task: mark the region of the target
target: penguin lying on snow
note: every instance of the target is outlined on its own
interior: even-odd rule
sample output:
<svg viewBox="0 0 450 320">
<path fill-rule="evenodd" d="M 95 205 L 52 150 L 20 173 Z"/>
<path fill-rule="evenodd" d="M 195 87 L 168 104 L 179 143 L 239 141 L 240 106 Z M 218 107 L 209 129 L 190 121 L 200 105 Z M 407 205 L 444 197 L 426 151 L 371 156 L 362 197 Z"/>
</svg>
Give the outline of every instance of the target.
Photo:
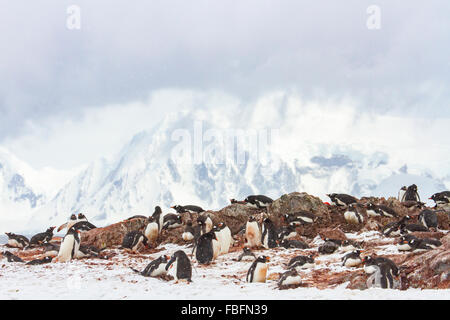
<svg viewBox="0 0 450 320">
<path fill-rule="evenodd" d="M 277 242 L 276 242 L 278 237 L 274 223 L 268 218 L 266 218 L 263 223 L 262 228 L 261 242 L 265 249 L 275 248 L 277 246 Z"/>
<path fill-rule="evenodd" d="M 136 231 L 131 231 L 126 234 L 123 240 L 122 244 L 120 248 L 123 249 L 123 248 L 130 249 L 134 252 L 136 252 L 140 245 L 142 244 L 146 246 L 148 245 L 148 241 L 144 234 L 142 232 Z"/>
<path fill-rule="evenodd" d="M 143 271 L 141 271 L 131 268 L 130 269 L 139 274 L 146 277 L 156 277 L 167 274 L 166 266 L 170 258 L 169 256 L 163 255 L 158 258 L 150 262 Z"/>
<path fill-rule="evenodd" d="M 57 262 L 67 262 L 75 258 L 78 252 L 80 244 L 80 230 L 75 230 L 72 226 L 69 230 L 63 239 L 62 243 L 61 243 L 59 252 L 57 256 L 54 261 Z"/>
<path fill-rule="evenodd" d="M 378 266 L 382 264 L 386 264 L 391 270 L 391 271 L 394 276 L 398 276 L 399 272 L 397 265 L 391 260 L 387 258 L 383 257 L 377 257 L 367 256 L 362 259 L 362 261 L 364 265 L 364 271 L 369 274 L 373 274 L 376 270 L 373 266 Z"/>
<path fill-rule="evenodd" d="M 356 250 L 360 248 L 361 248 L 361 243 L 356 242 L 351 240 L 345 240 L 341 242 L 340 250 L 344 251 L 344 252 Z"/>
<path fill-rule="evenodd" d="M 246 225 L 246 233 L 245 231 L 247 241 L 245 245 L 248 247 L 257 247 L 261 246 L 261 232 L 259 228 L 259 225 L 256 219 L 252 216 L 251 216 L 248 221 Z"/>
<path fill-rule="evenodd" d="M 278 287 L 281 288 L 285 286 L 296 285 L 302 284 L 302 280 L 296 269 L 291 269 L 283 273 L 278 281 Z"/>
<path fill-rule="evenodd" d="M 243 250 L 243 251 L 239 257 L 238 256 L 237 261 L 254 261 L 256 258 L 255 254 L 253 252 L 252 253 L 250 248 L 249 248 L 244 247 Z"/>
<path fill-rule="evenodd" d="M 431 210 L 428 209 L 421 211 L 418 217 L 418 221 L 424 226 L 429 229 L 430 228 L 432 228 L 437 229 L 438 223 L 438 218 L 436 212 L 435 212 Z"/>
<path fill-rule="evenodd" d="M 326 241 L 325 243 L 320 246 L 319 245 L 318 252 L 321 254 L 331 254 L 335 252 L 339 247 L 339 246 L 336 242 L 330 241 Z"/>
<path fill-rule="evenodd" d="M 291 259 L 287 265 L 287 268 L 291 269 L 294 268 L 298 269 L 313 268 L 315 265 L 313 255 L 306 256 L 300 255 Z"/>
<path fill-rule="evenodd" d="M 58 255 L 60 249 L 60 245 L 52 243 L 48 243 L 44 244 L 45 251 L 44 253 L 46 256 L 55 257 Z"/>
<path fill-rule="evenodd" d="M 287 226 L 281 227 L 278 232 L 278 239 L 279 241 L 288 240 L 298 235 L 294 226 L 289 225 Z"/>
<path fill-rule="evenodd" d="M 26 265 L 39 265 L 44 264 L 51 263 L 53 258 L 49 256 L 45 256 L 45 257 L 41 259 L 37 259 L 27 262 Z"/>
<path fill-rule="evenodd" d="M 43 244 L 49 242 L 53 237 L 53 230 L 57 227 L 49 227 L 45 232 L 34 235 L 30 240 L 28 248 L 29 247 L 30 247 Z"/>
<path fill-rule="evenodd" d="M 5 234 L 8 236 L 8 246 L 15 248 L 24 248 L 29 245 L 29 239 L 24 236 L 6 232 Z"/>
<path fill-rule="evenodd" d="M 191 263 L 188 257 L 183 250 L 179 250 L 174 253 L 169 261 L 166 266 L 166 271 L 175 266 L 175 280 L 185 280 L 189 282 L 192 282 L 191 277 L 192 279 L 192 268 Z"/>
<path fill-rule="evenodd" d="M 270 261 L 270 258 L 266 256 L 260 256 L 253 262 L 249 269 L 246 277 L 246 281 L 251 283 L 258 282 L 266 282 L 266 279 L 268 267 L 266 263 Z"/>
<path fill-rule="evenodd" d="M 21 258 L 15 255 L 8 251 L 4 251 L 6 252 L 3 252 L 3 256 L 6 257 L 8 262 L 24 262 Z"/>
<path fill-rule="evenodd" d="M 361 252 L 360 250 L 355 250 L 345 255 L 342 259 L 343 263 L 341 264 L 346 267 L 353 267 L 357 266 L 362 263 L 362 260 L 360 256 Z"/>
<path fill-rule="evenodd" d="M 433 239 L 428 238 L 420 239 L 414 237 L 408 240 L 405 239 L 400 241 L 400 243 L 398 249 L 401 251 L 423 251 L 435 249 L 437 247 L 441 246 L 442 244 L 439 240 Z M 407 249 L 410 248 L 409 250 Z"/>
<path fill-rule="evenodd" d="M 292 248 L 303 249 L 307 249 L 309 248 L 308 244 L 298 240 L 283 240 L 280 242 L 280 246 L 285 248 L 286 249 Z"/>
<path fill-rule="evenodd" d="M 327 195 L 333 203 L 334 203 L 338 206 L 343 207 L 351 205 L 349 204 L 357 203 L 358 199 L 350 195 L 344 194 L 339 194 L 334 193 L 330 194 L 327 194 Z"/>
<path fill-rule="evenodd" d="M 416 237 L 410 234 L 406 234 L 406 235 L 400 237 L 397 245 L 397 249 L 400 251 L 411 251 L 412 249 L 412 248 L 409 243 L 409 241 L 413 239 L 417 239 Z"/>
</svg>

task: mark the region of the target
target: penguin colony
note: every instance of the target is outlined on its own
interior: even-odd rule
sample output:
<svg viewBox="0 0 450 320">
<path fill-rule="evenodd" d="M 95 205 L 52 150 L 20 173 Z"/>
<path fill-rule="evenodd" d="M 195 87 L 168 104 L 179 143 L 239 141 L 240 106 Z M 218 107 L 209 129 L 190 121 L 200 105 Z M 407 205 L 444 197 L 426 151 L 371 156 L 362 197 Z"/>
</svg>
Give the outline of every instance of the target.
<svg viewBox="0 0 450 320">
<path fill-rule="evenodd" d="M 399 267 L 390 259 L 366 252 L 363 244 L 355 241 L 315 237 L 309 244 L 299 239 L 303 237 L 298 231 L 298 227 L 307 228 L 319 222 L 320 218 L 311 211 L 285 212 L 277 223 L 269 218 L 269 209 L 273 200 L 263 195 L 250 195 L 242 201 L 231 199 L 231 203 L 244 205 L 252 209 L 256 214 L 250 215 L 239 231 L 233 234 L 225 222 L 220 222 L 215 225 L 211 216 L 198 206 L 192 205 L 176 205 L 171 207 L 176 213 L 163 213 L 160 207 L 156 206 L 152 215 L 148 217 L 141 215 L 133 216 L 125 220 L 146 219 L 146 227 L 142 230 L 129 232 L 124 236 L 122 244 L 118 249 L 134 254 L 151 247 L 155 248 L 162 232 L 170 232 L 174 229 L 183 228 L 182 238 L 193 250 L 178 250 L 169 255 L 161 255 L 150 261 L 142 271 L 130 266 L 130 272 L 147 277 L 164 277 L 170 272 L 176 281 L 192 282 L 195 265 L 206 268 L 215 263 L 219 256 L 238 251 L 233 249 L 235 244 L 238 248 L 240 236 L 244 238 L 244 243 L 235 262 L 246 264 L 245 281 L 249 283 L 257 282 L 264 283 L 268 280 L 271 257 L 264 254 L 264 250 L 272 249 L 276 252 L 287 252 L 301 250 L 309 251 L 290 258 L 280 266 L 284 271 L 278 273 L 277 286 L 281 289 L 305 286 L 305 270 L 312 270 L 317 266 L 322 257 L 339 253 L 341 267 L 351 270 L 365 270 L 367 287 L 377 287 L 390 289 L 399 287 Z M 350 195 L 333 193 L 327 195 L 333 204 L 326 203 L 330 208 L 334 207 L 339 209 L 346 224 L 356 227 L 371 218 L 385 218 L 391 221 L 383 226 L 380 237 L 390 238 L 396 237 L 397 248 L 398 252 L 420 252 L 432 250 L 443 245 L 438 239 L 419 238 L 410 233 L 434 231 L 438 230 L 437 212 L 446 208 L 450 203 L 450 191 L 443 191 L 430 197 L 436 204 L 435 208 L 422 210 L 412 223 L 413 218 L 407 215 L 402 217 L 392 208 L 388 206 L 360 200 Z M 69 262 L 74 259 L 91 258 L 109 258 L 102 255 L 102 250 L 95 247 L 81 245 L 82 233 L 97 228 L 89 222 L 84 214 L 71 215 L 66 223 L 60 226 L 57 231 L 68 230 L 60 243 L 53 240 L 53 232 L 56 227 L 50 227 L 46 231 L 35 235 L 29 240 L 24 236 L 6 232 L 8 239 L 8 247 L 23 250 L 41 248 L 44 252 L 40 258 L 26 261 L 9 251 L 4 251 L 2 255 L 9 262 L 36 265 L 54 262 Z M 406 206 L 424 207 L 424 203 L 420 202 L 417 185 L 400 188 L 398 199 Z M 192 218 L 184 222 L 181 216 L 186 212 Z M 194 224 L 193 215 L 197 215 Z"/>
</svg>

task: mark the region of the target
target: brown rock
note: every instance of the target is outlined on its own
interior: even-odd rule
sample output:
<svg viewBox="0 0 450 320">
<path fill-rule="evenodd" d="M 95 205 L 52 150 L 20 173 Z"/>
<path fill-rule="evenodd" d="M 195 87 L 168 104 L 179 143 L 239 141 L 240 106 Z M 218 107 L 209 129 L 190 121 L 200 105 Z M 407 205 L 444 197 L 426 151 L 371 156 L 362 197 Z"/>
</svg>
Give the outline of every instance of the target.
<svg viewBox="0 0 450 320">
<path fill-rule="evenodd" d="M 411 234 L 418 238 L 424 239 L 422 238 L 428 238 L 441 239 L 444 235 L 444 233 L 440 232 L 412 232 Z"/>
<path fill-rule="evenodd" d="M 352 275 L 350 279 L 350 283 L 347 285 L 346 289 L 360 290 L 364 290 L 367 289 L 367 284 L 366 282 L 367 278 L 368 277 L 361 273 L 357 273 L 357 274 Z"/>
<path fill-rule="evenodd" d="M 347 240 L 347 238 L 344 232 L 338 228 L 330 229 L 332 228 L 327 228 L 319 230 L 319 234 L 322 239 L 328 238 L 333 239 L 343 240 Z"/>
</svg>

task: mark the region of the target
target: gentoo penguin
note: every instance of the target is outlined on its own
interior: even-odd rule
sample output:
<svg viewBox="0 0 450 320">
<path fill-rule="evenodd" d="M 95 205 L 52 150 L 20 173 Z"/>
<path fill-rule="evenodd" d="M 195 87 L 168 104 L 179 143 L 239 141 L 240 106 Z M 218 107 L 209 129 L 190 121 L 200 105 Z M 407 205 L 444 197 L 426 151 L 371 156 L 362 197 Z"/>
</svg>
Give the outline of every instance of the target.
<svg viewBox="0 0 450 320">
<path fill-rule="evenodd" d="M 179 227 L 183 225 L 182 218 L 180 215 L 176 214 L 169 214 L 171 213 L 164 215 L 163 222 L 163 226 L 162 228 L 163 230 L 168 229 L 173 229 Z"/>
<path fill-rule="evenodd" d="M 400 251 L 411 251 L 412 249 L 412 248 L 409 243 L 409 241 L 413 239 L 417 239 L 414 235 L 408 234 L 405 235 L 400 237 L 397 245 L 397 249 Z"/>
<path fill-rule="evenodd" d="M 222 237 L 221 230 L 216 226 L 214 226 L 210 232 L 210 233 L 214 233 L 215 237 L 212 241 L 213 249 L 213 260 L 217 259 L 217 258 L 221 253 Z"/>
<path fill-rule="evenodd" d="M 442 245 L 442 244 L 439 240 L 427 238 L 423 239 L 413 238 L 408 241 L 407 240 L 407 244 L 410 248 L 411 249 L 406 251 L 422 251 L 435 249 L 437 247 Z M 406 249 L 406 240 L 402 240 L 401 242 L 400 240 L 400 245 L 405 245 L 404 249 L 405 247 Z"/>
<path fill-rule="evenodd" d="M 6 232 L 5 234 L 8 236 L 8 241 L 7 245 L 10 247 L 17 248 L 24 248 L 29 245 L 29 239 L 24 236 Z"/>
<path fill-rule="evenodd" d="M 355 250 L 345 255 L 342 259 L 343 263 L 342 262 L 342 266 L 349 267 L 354 267 L 360 265 L 362 262 L 362 260 L 360 256 L 361 252 L 360 250 Z"/>
<path fill-rule="evenodd" d="M 103 258 L 99 256 L 102 250 L 98 249 L 97 247 L 93 246 L 80 245 L 78 252 L 77 252 L 75 257 L 78 259 L 83 258 L 97 257 L 101 258 Z"/>
<path fill-rule="evenodd" d="M 196 260 L 201 264 L 210 264 L 214 259 L 214 249 L 213 240 L 217 240 L 217 238 L 215 233 L 213 230 L 209 232 L 202 235 L 198 238 L 195 252 Z"/>
<path fill-rule="evenodd" d="M 169 261 L 166 266 L 166 271 L 168 271 L 171 267 L 175 266 L 175 280 L 187 280 L 188 282 L 192 282 L 191 277 L 192 279 L 192 268 L 191 263 L 188 257 L 184 251 L 180 250 L 179 250 L 174 253 Z"/>
<path fill-rule="evenodd" d="M 76 222 L 72 227 L 76 230 L 80 230 L 78 231 L 84 232 L 89 231 L 93 229 L 96 229 L 97 227 L 88 221 L 83 219 L 83 220 Z"/>
<path fill-rule="evenodd" d="M 161 231 L 162 230 L 164 214 L 163 216 L 162 211 L 160 207 L 159 206 L 155 206 L 154 213 L 153 212 L 152 216 L 157 222 L 159 226 L 159 231 Z"/>
<path fill-rule="evenodd" d="M 375 287 L 379 287 L 385 289 L 390 289 L 394 288 L 394 281 L 392 271 L 388 264 L 382 263 L 378 265 L 373 265 L 372 268 L 375 271 L 369 277 L 366 282 L 369 289 L 370 288 Z"/>
<path fill-rule="evenodd" d="M 315 265 L 313 255 L 306 256 L 300 255 L 291 259 L 287 265 L 287 268 L 291 269 L 293 268 L 298 269 L 313 268 Z"/>
<path fill-rule="evenodd" d="M 253 252 L 252 253 L 250 248 L 249 248 L 244 247 L 243 250 L 243 251 L 239 257 L 238 257 L 237 261 L 254 261 L 256 258 L 255 254 Z"/>
<path fill-rule="evenodd" d="M 15 255 L 8 251 L 4 251 L 2 255 L 7 258 L 7 261 L 10 262 L 24 262 L 21 258 Z"/>
<path fill-rule="evenodd" d="M 382 234 L 385 236 L 396 236 L 400 235 L 400 227 L 405 224 L 407 224 L 405 223 L 411 219 L 412 218 L 408 215 L 407 215 L 403 217 L 398 221 L 389 223 L 385 225 L 382 229 Z"/>
<path fill-rule="evenodd" d="M 279 229 L 278 234 L 278 240 L 280 241 L 292 239 L 298 235 L 294 226 L 288 225 L 289 226 L 284 226 Z"/>
<path fill-rule="evenodd" d="M 220 222 L 217 227 L 220 231 L 220 235 L 219 238 L 221 243 L 220 244 L 220 254 L 224 254 L 228 253 L 231 246 L 233 242 L 233 237 L 232 239 L 231 231 L 227 225 L 226 227 L 226 223 Z"/>
<path fill-rule="evenodd" d="M 196 235 L 196 231 L 194 228 L 191 220 L 190 220 L 186 222 L 186 225 L 184 231 L 182 235 L 182 239 L 187 242 L 187 241 L 191 241 L 197 238 Z"/>
<path fill-rule="evenodd" d="M 298 285 L 302 283 L 302 280 L 296 269 L 291 269 L 283 273 L 278 281 L 278 287 L 281 288 L 285 286 L 294 285 Z"/>
<path fill-rule="evenodd" d="M 156 241 L 159 235 L 159 229 L 160 231 L 159 224 L 159 220 L 152 216 L 151 216 L 147 218 L 147 220 L 148 222 L 145 230 L 144 233 L 145 236 L 150 243 L 152 243 Z"/>
<path fill-rule="evenodd" d="M 369 216 L 378 216 L 393 217 L 397 217 L 398 215 L 395 210 L 387 206 L 383 205 L 374 205 L 376 204 L 369 203 L 366 207 L 366 211 Z"/>
<path fill-rule="evenodd" d="M 325 241 L 325 243 L 320 246 L 319 245 L 318 252 L 321 254 L 331 254 L 335 252 L 339 247 L 339 245 L 332 241 Z"/>
<path fill-rule="evenodd" d="M 350 240 L 345 240 L 341 243 L 340 250 L 345 252 L 350 251 L 356 250 L 360 248 L 361 247 L 361 243 L 358 243 L 354 241 Z"/>
<path fill-rule="evenodd" d="M 327 194 L 327 195 L 333 203 L 335 203 L 337 206 L 344 207 L 354 203 L 357 203 L 358 199 L 350 195 L 344 194 L 339 194 L 333 193 L 331 194 Z"/>
<path fill-rule="evenodd" d="M 398 200 L 401 202 L 405 201 L 404 200 L 405 195 L 407 190 L 407 188 L 408 187 L 404 186 L 399 190 L 398 196 Z"/>
<path fill-rule="evenodd" d="M 206 215 L 200 215 L 197 219 L 197 224 L 201 226 L 201 234 L 203 234 L 211 231 L 212 227 L 213 227 L 213 223 L 210 217 Z"/>
<path fill-rule="evenodd" d="M 376 270 L 373 266 L 384 264 L 386 264 L 390 268 L 392 273 L 394 276 L 398 276 L 399 272 L 397 265 L 391 260 L 387 258 L 383 257 L 377 257 L 367 256 L 362 259 L 362 261 L 364 265 L 364 271 L 369 274 L 373 274 Z"/>
<path fill-rule="evenodd" d="M 60 232 L 62 229 L 67 228 L 68 231 L 78 220 L 77 216 L 74 214 L 72 214 L 67 222 L 63 224 L 59 227 L 58 226 L 57 232 Z"/>
<path fill-rule="evenodd" d="M 270 260 L 270 258 L 266 256 L 260 256 L 253 262 L 249 269 L 246 277 L 246 281 L 250 283 L 259 282 L 266 282 L 266 277 L 268 268 L 267 264 Z"/>
<path fill-rule="evenodd" d="M 143 271 L 141 271 L 131 268 L 130 269 L 139 274 L 146 277 L 156 277 L 167 274 L 166 266 L 170 258 L 170 257 L 165 255 L 161 255 L 161 256 L 154 260 L 149 263 Z"/>
<path fill-rule="evenodd" d="M 60 249 L 60 245 L 52 243 L 46 243 L 45 245 L 44 243 L 45 253 L 44 251 L 45 256 L 56 257 L 58 254 Z"/>
<path fill-rule="evenodd" d="M 355 204 L 350 204 L 347 209 L 348 210 L 344 213 L 344 217 L 347 222 L 347 223 L 354 224 L 359 224 L 363 223 L 364 219 L 364 218 L 359 209 Z"/>
<path fill-rule="evenodd" d="M 341 246 L 344 240 L 336 239 L 329 238 L 325 238 L 323 239 L 325 243 L 328 242 L 332 242 L 336 244 L 337 246 Z"/>
<path fill-rule="evenodd" d="M 248 206 L 255 207 L 259 209 L 265 208 L 269 206 L 273 201 L 272 199 L 266 196 L 262 195 L 251 195 L 244 199 L 244 201 Z"/>
<path fill-rule="evenodd" d="M 205 210 L 198 206 L 192 205 L 180 206 L 182 205 L 175 205 L 170 208 L 176 209 L 174 210 L 179 214 L 186 213 L 201 213 L 205 211 Z"/>
<path fill-rule="evenodd" d="M 436 193 L 429 198 L 429 199 L 434 201 L 436 204 L 436 206 L 446 205 L 450 203 L 450 191 L 445 191 L 437 193 Z"/>
<path fill-rule="evenodd" d="M 146 246 L 148 245 L 148 241 L 146 237 L 142 232 L 136 231 L 129 231 L 125 236 L 123 240 L 122 244 L 120 248 L 125 248 L 130 249 L 134 252 L 136 252 L 141 244 L 141 243 Z"/>
<path fill-rule="evenodd" d="M 286 214 L 283 216 L 285 221 L 291 226 L 298 226 L 306 224 L 310 224 L 314 222 L 317 218 L 317 216 L 307 211 L 300 211 L 289 214 Z"/>
<path fill-rule="evenodd" d="M 246 239 L 247 241 L 245 245 L 250 248 L 257 247 L 261 246 L 261 232 L 259 228 L 259 225 L 255 217 L 251 216 L 248 221 L 246 225 Z"/>
<path fill-rule="evenodd" d="M 67 262 L 75 258 L 78 252 L 80 244 L 80 230 L 75 230 L 72 226 L 64 237 L 62 242 L 60 248 L 58 255 L 55 259 L 55 262 Z"/>
<path fill-rule="evenodd" d="M 54 227 L 49 227 L 45 232 L 34 235 L 30 240 L 29 246 L 33 246 L 40 245 L 44 243 L 49 242 L 53 237 L 53 230 L 56 228 Z"/>
<path fill-rule="evenodd" d="M 420 197 L 418 193 L 418 189 L 417 185 L 413 184 L 414 185 L 409 186 L 404 194 L 402 202 L 411 201 L 421 202 L 420 201 Z"/>
<path fill-rule="evenodd" d="M 430 231 L 424 226 L 420 224 L 402 224 L 400 227 L 400 232 L 402 235 L 407 233 L 416 232 L 426 232 Z"/>
<path fill-rule="evenodd" d="M 263 222 L 262 229 L 261 242 L 265 249 L 275 248 L 277 245 L 277 235 L 276 228 L 273 222 L 268 218 L 266 218 Z"/>
<path fill-rule="evenodd" d="M 45 258 L 32 260 L 26 263 L 26 265 L 37 265 L 46 264 L 52 262 L 53 257 L 48 256 L 43 257 Z"/>
<path fill-rule="evenodd" d="M 418 217 L 418 221 L 427 228 L 434 228 L 436 229 L 438 225 L 438 218 L 436 212 L 435 212 L 431 210 L 428 209 L 421 211 Z"/>
<path fill-rule="evenodd" d="M 280 246 L 285 248 L 286 249 L 293 248 L 304 249 L 308 249 L 309 247 L 307 244 L 301 241 L 297 240 L 283 240 L 280 242 Z"/>
</svg>

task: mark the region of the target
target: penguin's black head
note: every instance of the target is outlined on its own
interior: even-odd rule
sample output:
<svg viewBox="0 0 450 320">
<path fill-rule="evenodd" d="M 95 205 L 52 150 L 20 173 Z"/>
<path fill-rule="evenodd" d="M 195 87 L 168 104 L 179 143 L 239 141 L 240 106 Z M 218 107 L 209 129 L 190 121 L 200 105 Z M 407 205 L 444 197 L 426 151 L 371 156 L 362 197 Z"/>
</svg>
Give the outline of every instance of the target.
<svg viewBox="0 0 450 320">
<path fill-rule="evenodd" d="M 409 187 L 409 188 L 414 191 L 417 191 L 418 189 L 417 185 L 414 184 Z"/>
<path fill-rule="evenodd" d="M 258 220 L 254 217 L 254 216 L 250 216 L 248 220 L 250 222 L 254 222 Z"/>
<path fill-rule="evenodd" d="M 74 214 L 73 213 L 70 217 L 70 220 L 77 220 L 77 216 Z"/>
<path fill-rule="evenodd" d="M 369 203 L 366 205 L 366 209 L 371 210 L 372 210 L 376 207 L 375 206 L 373 203 Z"/>
<path fill-rule="evenodd" d="M 272 224 L 272 223 L 271 219 L 267 218 L 264 220 L 265 225 L 266 224 Z"/>
<path fill-rule="evenodd" d="M 156 222 L 156 218 L 152 216 L 149 216 L 151 217 L 147 217 L 149 218 L 147 219 L 149 223 L 151 223 Z"/>
<path fill-rule="evenodd" d="M 86 219 L 85 215 L 81 213 L 78 214 L 78 219 Z"/>
<path fill-rule="evenodd" d="M 333 194 L 327 194 L 328 197 L 332 200 L 334 200 L 337 194 L 335 193 L 331 193 Z"/>
<path fill-rule="evenodd" d="M 47 257 L 44 257 L 43 261 L 46 262 L 51 262 L 52 261 L 52 257 L 49 256 L 45 256 Z"/>
<path fill-rule="evenodd" d="M 370 264 L 374 261 L 373 260 L 372 256 L 365 256 L 367 257 L 363 257 L 362 262 L 366 264 Z"/>
<path fill-rule="evenodd" d="M 218 224 L 218 228 L 220 229 L 224 229 L 226 227 L 225 223 L 221 222 Z"/>
<path fill-rule="evenodd" d="M 407 189 L 406 185 L 405 187 L 404 185 L 401 189 L 402 191 L 406 191 Z"/>
<path fill-rule="evenodd" d="M 46 231 L 48 233 L 53 233 L 53 231 L 56 227 L 54 225 L 53 227 L 49 227 Z"/>
<path fill-rule="evenodd" d="M 261 256 L 257 258 L 256 261 L 259 262 L 263 263 L 270 262 L 270 258 L 267 256 Z"/>
<path fill-rule="evenodd" d="M 251 249 L 247 247 L 244 247 L 243 250 L 244 253 L 251 253 Z"/>
<path fill-rule="evenodd" d="M 233 199 L 230 199 L 231 204 L 233 204 L 237 203 L 237 199 L 236 201 L 233 197 Z"/>
</svg>

